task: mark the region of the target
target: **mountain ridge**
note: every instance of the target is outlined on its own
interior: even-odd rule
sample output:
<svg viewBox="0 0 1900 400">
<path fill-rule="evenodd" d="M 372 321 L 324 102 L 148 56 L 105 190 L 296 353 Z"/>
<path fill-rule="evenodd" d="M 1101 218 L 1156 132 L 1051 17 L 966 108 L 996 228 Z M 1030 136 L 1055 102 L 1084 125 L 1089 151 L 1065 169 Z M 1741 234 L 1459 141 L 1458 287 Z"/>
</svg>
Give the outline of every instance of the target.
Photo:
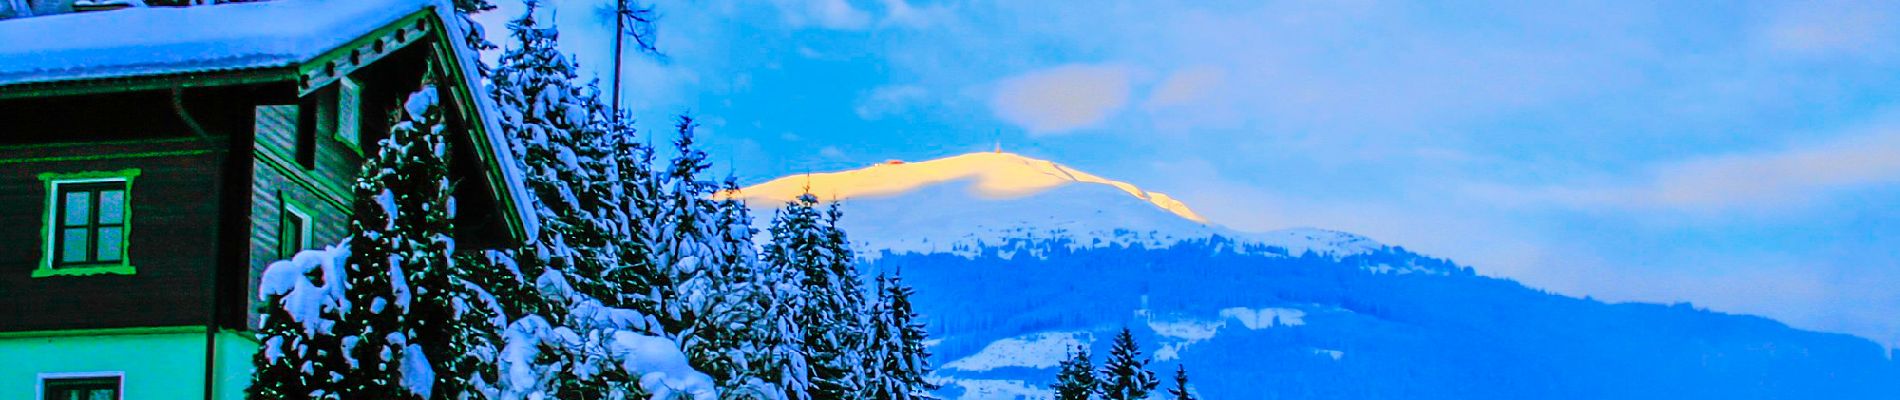
<svg viewBox="0 0 1900 400">
<path fill-rule="evenodd" d="M 739 191 L 754 208 L 773 208 L 807 191 L 844 204 L 843 226 L 861 255 L 861 274 L 898 272 L 918 290 L 914 302 L 934 340 L 929 344 L 941 398 L 970 400 L 1048 398 L 1055 365 L 1073 349 L 1106 350 L 1102 339 L 1129 328 L 1161 371 L 1182 364 L 1195 378 L 1195 390 L 1208 398 L 1657 398 L 1894 398 L 1900 394 L 1900 368 L 1891 352 L 1864 338 L 1844 334 L 1804 331 L 1764 317 L 1713 312 L 1684 304 L 1608 303 L 1536 290 L 1506 278 L 1477 275 L 1472 268 L 1343 232 L 1305 227 L 1247 234 L 1217 225 L 1171 197 L 1046 161 L 1011 154 L 979 152 L 916 163 L 895 162 L 848 171 L 785 177 Z"/>
<path fill-rule="evenodd" d="M 1313 228 L 1296 228 L 1265 232 L 1241 232 L 1215 223 L 1172 196 L 1083 171 L 1055 162 L 1002 151 L 963 154 L 916 162 L 891 161 L 852 170 L 786 176 L 740 189 L 735 196 L 758 208 L 771 209 L 804 194 L 848 204 L 850 216 L 844 222 L 857 247 L 873 257 L 879 253 L 954 253 L 970 256 L 979 248 L 1036 249 L 1053 242 L 1076 248 L 1111 246 L 1167 247 L 1182 241 L 1221 237 L 1281 248 L 1294 256 L 1308 251 L 1339 255 L 1361 253 L 1385 247 L 1371 239 L 1350 233 Z"/>
</svg>

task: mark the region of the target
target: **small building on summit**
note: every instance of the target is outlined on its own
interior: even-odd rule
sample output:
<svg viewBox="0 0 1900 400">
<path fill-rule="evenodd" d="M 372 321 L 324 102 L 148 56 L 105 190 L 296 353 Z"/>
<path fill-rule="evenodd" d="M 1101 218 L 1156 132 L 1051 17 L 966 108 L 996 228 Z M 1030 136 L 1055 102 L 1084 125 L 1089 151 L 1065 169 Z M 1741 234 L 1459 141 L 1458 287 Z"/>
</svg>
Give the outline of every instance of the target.
<svg viewBox="0 0 1900 400">
<path fill-rule="evenodd" d="M 260 273 L 270 262 L 345 239 L 353 201 L 351 188 L 366 154 L 375 152 L 403 98 L 434 76 L 448 126 L 450 171 L 455 186 L 457 242 L 469 247 L 504 247 L 521 242 L 536 228 L 515 162 L 477 75 L 477 55 L 466 43 L 467 28 L 448 3 L 432 0 L 280 0 L 191 7 L 137 7 L 49 14 L 14 13 L 0 25 L 0 206 L 0 399 L 238 399 L 250 382 Z M 0 0 L 21 10 L 46 2 Z"/>
</svg>

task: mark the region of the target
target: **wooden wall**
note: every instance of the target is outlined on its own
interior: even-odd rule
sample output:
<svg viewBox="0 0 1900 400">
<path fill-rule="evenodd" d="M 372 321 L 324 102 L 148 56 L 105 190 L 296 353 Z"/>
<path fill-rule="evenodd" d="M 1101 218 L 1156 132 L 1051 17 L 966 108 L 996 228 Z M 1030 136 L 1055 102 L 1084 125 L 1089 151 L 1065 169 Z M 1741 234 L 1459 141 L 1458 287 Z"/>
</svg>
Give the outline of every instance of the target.
<svg viewBox="0 0 1900 400">
<path fill-rule="evenodd" d="M 222 140 L 172 139 L 160 140 L 0 147 L 0 316 L 0 331 L 191 325 L 202 325 L 208 320 L 212 277 L 217 257 L 220 168 Z M 126 243 L 135 275 L 111 275 L 31 277 L 42 261 L 42 216 L 47 206 L 48 191 L 36 175 L 46 172 L 116 171 L 131 168 L 141 169 L 130 191 L 131 231 Z"/>
<path fill-rule="evenodd" d="M 300 136 L 299 131 L 317 129 L 313 105 L 328 98 L 334 86 L 300 98 L 290 82 L 188 90 L 179 98 L 191 120 L 179 117 L 170 91 L 149 91 L 61 97 L 0 100 L 0 332 L 73 329 L 203 325 L 212 322 L 229 329 L 256 327 L 256 290 L 263 268 L 280 259 L 279 230 L 285 200 L 300 204 L 314 216 L 311 245 L 318 248 L 341 242 L 347 235 L 354 185 L 363 157 L 328 133 Z M 135 276 L 30 277 L 40 263 L 42 219 L 47 195 L 38 173 L 119 170 L 141 168 L 131 193 L 132 227 L 128 245 Z M 509 246 L 514 240 L 497 214 L 496 190 L 484 181 L 484 168 L 471 153 L 472 142 L 462 121 L 450 121 L 451 172 L 459 207 L 456 236 L 463 249 Z M 353 74 L 363 83 L 362 144 L 371 152 L 388 130 L 390 117 L 403 98 L 418 87 L 428 65 L 428 46 L 411 46 Z M 304 167 L 296 157 L 298 137 L 314 139 L 314 165 Z"/>
<path fill-rule="evenodd" d="M 326 135 L 306 136 L 315 141 L 315 168 L 306 168 L 295 159 L 300 117 L 312 108 L 308 105 L 258 106 L 251 156 L 253 178 L 250 186 L 248 262 L 244 293 L 255 293 L 263 270 L 271 263 L 285 258 L 280 254 L 283 205 L 287 200 L 302 206 L 313 218 L 311 244 L 313 249 L 338 244 L 346 237 L 353 195 L 350 190 L 362 158 L 346 145 Z M 246 326 L 257 326 L 257 313 L 247 313 Z M 256 310 L 256 296 L 247 296 L 246 310 Z"/>
</svg>

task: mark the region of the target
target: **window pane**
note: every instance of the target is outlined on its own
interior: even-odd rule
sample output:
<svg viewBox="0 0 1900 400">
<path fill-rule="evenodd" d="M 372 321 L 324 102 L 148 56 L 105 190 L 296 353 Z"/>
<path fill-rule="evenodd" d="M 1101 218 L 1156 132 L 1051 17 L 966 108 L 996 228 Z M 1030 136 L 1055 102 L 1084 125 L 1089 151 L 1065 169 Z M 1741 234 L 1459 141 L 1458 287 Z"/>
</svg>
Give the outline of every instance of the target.
<svg viewBox="0 0 1900 400">
<path fill-rule="evenodd" d="M 119 378 L 114 378 L 85 378 L 63 379 L 51 379 L 44 381 L 45 398 L 63 400 L 120 400 L 119 385 Z"/>
<path fill-rule="evenodd" d="M 65 216 L 63 220 L 63 225 L 85 225 L 90 223 L 90 210 L 91 206 L 90 197 L 91 192 L 68 192 L 64 194 L 65 212 Z"/>
<path fill-rule="evenodd" d="M 100 228 L 98 232 L 98 249 L 97 253 L 98 261 L 117 261 L 121 259 L 120 255 L 123 250 L 123 228 L 115 227 L 108 228 Z"/>
<path fill-rule="evenodd" d="M 285 258 L 289 258 L 299 251 L 304 249 L 305 245 L 304 229 L 308 222 L 300 215 L 288 211 L 283 214 L 283 222 L 279 238 L 280 242 L 280 255 Z"/>
<path fill-rule="evenodd" d="M 84 228 L 73 228 L 62 230 L 62 244 L 60 260 L 63 262 L 84 262 L 88 260 L 88 230 Z"/>
<path fill-rule="evenodd" d="M 111 190 L 99 192 L 99 223 L 103 225 L 116 225 L 121 223 L 124 215 L 125 205 L 125 192 L 122 190 Z"/>
</svg>

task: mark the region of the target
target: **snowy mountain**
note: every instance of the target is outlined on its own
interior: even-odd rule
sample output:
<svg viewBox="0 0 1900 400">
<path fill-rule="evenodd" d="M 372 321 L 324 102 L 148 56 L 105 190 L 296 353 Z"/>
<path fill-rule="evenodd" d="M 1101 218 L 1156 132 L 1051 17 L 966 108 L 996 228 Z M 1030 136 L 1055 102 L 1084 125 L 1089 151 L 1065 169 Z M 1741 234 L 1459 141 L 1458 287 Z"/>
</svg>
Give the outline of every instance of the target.
<svg viewBox="0 0 1900 400">
<path fill-rule="evenodd" d="M 1089 248 L 1115 245 L 1163 248 L 1185 240 L 1202 240 L 1217 236 L 1279 248 L 1294 254 L 1309 251 L 1339 255 L 1358 254 L 1384 247 L 1364 237 L 1341 232 L 1305 228 L 1259 233 L 1242 233 L 1213 224 L 1185 204 L 1165 194 L 1144 190 L 1130 183 L 1108 179 L 1052 162 L 1009 153 L 996 152 L 967 154 L 920 162 L 893 161 L 849 171 L 789 176 L 742 189 L 740 197 L 755 206 L 773 207 L 809 191 L 823 200 L 843 201 L 851 216 L 843 221 L 857 246 L 870 252 L 974 254 L 981 249 L 1002 250 L 1035 248 L 1047 242 L 1060 242 L 1070 248 Z"/>
<path fill-rule="evenodd" d="M 1624 398 L 1900 398 L 1900 370 L 1893 353 L 1862 337 L 1797 330 L 1765 318 L 1714 312 L 1687 304 L 1612 304 L 1543 292 L 1506 279 L 1476 275 L 1471 268 L 1346 233 L 1311 228 L 1247 234 L 1220 227 L 1167 195 L 1049 162 L 1006 153 L 979 153 L 913 163 L 894 162 L 850 171 L 785 177 L 741 190 L 752 207 L 768 208 L 809 191 L 844 205 L 843 226 L 865 257 L 865 273 L 899 272 L 918 290 L 914 302 L 929 326 L 940 396 L 953 399 L 1049 399 L 1058 361 L 1076 347 L 1104 355 L 1115 332 L 1130 327 L 1159 375 L 1185 365 L 1196 392 L 1209 399 L 1302 398 Z"/>
</svg>

